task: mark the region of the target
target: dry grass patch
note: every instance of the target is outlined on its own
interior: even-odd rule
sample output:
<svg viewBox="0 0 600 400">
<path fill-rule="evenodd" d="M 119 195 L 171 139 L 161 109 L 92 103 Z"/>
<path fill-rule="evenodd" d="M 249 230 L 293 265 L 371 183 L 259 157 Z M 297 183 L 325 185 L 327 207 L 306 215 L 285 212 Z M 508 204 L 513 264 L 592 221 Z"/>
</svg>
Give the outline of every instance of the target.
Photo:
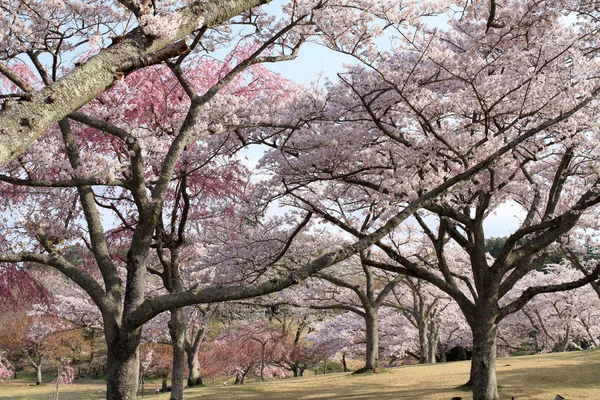
<svg viewBox="0 0 600 400">
<path fill-rule="evenodd" d="M 471 398 L 471 394 L 456 388 L 468 380 L 470 362 L 455 362 L 446 364 L 409 366 L 389 369 L 380 373 L 363 375 L 331 374 L 264 382 L 253 382 L 240 386 L 233 386 L 229 381 L 227 386 L 213 385 L 189 390 L 185 392 L 186 399 L 228 400 L 255 399 L 275 400 L 344 399 L 368 400 L 415 399 L 448 400 L 454 397 Z M 501 399 L 510 399 L 514 396 L 517 400 L 532 399 L 553 399 L 557 393 L 568 399 L 600 399 L 600 386 L 597 380 L 600 375 L 600 350 L 497 359 L 497 368 Z M 47 400 L 52 398 L 53 389 L 51 385 L 39 387 L 12 384 L 0 386 L 0 400 L 7 398 L 34 400 Z M 104 399 L 104 386 L 99 384 L 79 384 L 72 387 L 61 387 L 61 400 Z M 152 400 L 165 400 L 169 398 L 168 394 L 145 396 Z M 154 387 L 147 385 L 147 393 Z"/>
</svg>

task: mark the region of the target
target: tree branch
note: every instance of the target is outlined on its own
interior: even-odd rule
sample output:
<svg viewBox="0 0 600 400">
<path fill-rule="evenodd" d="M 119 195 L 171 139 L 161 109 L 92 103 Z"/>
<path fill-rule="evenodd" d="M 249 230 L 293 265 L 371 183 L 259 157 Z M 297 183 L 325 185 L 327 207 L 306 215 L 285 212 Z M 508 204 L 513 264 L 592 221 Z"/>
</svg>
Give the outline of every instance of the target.
<svg viewBox="0 0 600 400">
<path fill-rule="evenodd" d="M 600 275 L 600 263 L 590 274 L 578 280 L 559 284 L 531 287 L 525 290 L 519 298 L 501 308 L 499 313 L 498 322 L 505 317 L 521 309 L 535 296 L 539 294 L 570 290 L 584 286 L 592 281 L 597 280 Z"/>
<path fill-rule="evenodd" d="M 108 47 L 57 81 L 39 91 L 32 93 L 31 101 L 21 102 L 0 112 L 0 167 L 5 165 L 20 154 L 45 131 L 72 112 L 87 104 L 107 89 L 117 80 L 122 78 L 121 69 L 141 57 L 157 52 L 182 39 L 199 28 L 199 23 L 203 26 L 215 26 L 253 7 L 268 3 L 271 0 L 214 0 L 204 1 L 198 0 L 190 5 L 178 9 L 173 12 L 173 19 L 180 22 L 173 34 L 160 37 L 150 37 L 144 34 L 142 28 L 138 27 L 116 40 Z"/>
</svg>

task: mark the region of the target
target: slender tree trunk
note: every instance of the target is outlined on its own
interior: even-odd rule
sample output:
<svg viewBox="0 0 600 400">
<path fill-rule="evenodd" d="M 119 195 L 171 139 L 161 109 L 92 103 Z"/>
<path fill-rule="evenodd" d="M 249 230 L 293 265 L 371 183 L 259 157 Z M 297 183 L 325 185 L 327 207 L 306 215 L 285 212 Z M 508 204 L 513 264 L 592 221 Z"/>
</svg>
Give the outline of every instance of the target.
<svg viewBox="0 0 600 400">
<path fill-rule="evenodd" d="M 377 309 L 366 311 L 366 315 L 365 319 L 366 325 L 366 355 L 365 366 L 354 373 L 363 373 L 369 371 L 377 371 L 379 366 L 378 361 L 379 354 L 378 335 L 378 326 Z"/>
<path fill-rule="evenodd" d="M 342 357 L 341 360 L 343 367 L 344 372 L 347 372 L 347 368 L 346 353 L 342 353 Z"/>
<path fill-rule="evenodd" d="M 439 343 L 439 338 L 438 340 L 437 346 L 438 348 L 438 352 L 440 356 L 439 362 L 443 363 L 447 362 L 446 357 L 446 349 L 444 345 L 440 342 Z"/>
<path fill-rule="evenodd" d="M 247 374 L 250 371 L 248 370 L 247 370 L 243 372 L 240 377 L 240 385 L 243 385 L 245 381 L 245 378 Z"/>
<path fill-rule="evenodd" d="M 557 343 L 556 348 L 558 352 L 565 352 L 567 349 L 570 337 L 570 325 L 567 325 L 565 332 L 565 335 L 561 338 L 559 338 L 559 342 Z"/>
<path fill-rule="evenodd" d="M 264 375 L 265 361 L 265 353 L 266 341 L 265 343 L 261 343 L 261 356 L 260 375 L 261 381 L 265 381 Z"/>
<path fill-rule="evenodd" d="M 499 400 L 497 386 L 495 365 L 496 359 L 496 343 L 497 331 L 496 316 L 491 313 L 482 312 L 480 318 L 475 318 L 476 323 L 472 326 L 473 334 L 473 350 L 471 366 L 471 382 L 474 400 Z"/>
<path fill-rule="evenodd" d="M 139 347 L 141 334 L 141 330 L 139 329 L 134 332 L 125 333 L 107 332 L 107 345 L 108 349 L 107 358 L 107 400 L 131 400 L 135 398 L 139 379 Z"/>
<path fill-rule="evenodd" d="M 419 363 L 427 363 L 428 361 L 429 342 L 428 339 L 428 326 L 426 320 L 419 320 L 418 323 L 419 345 Z"/>
<path fill-rule="evenodd" d="M 172 365 L 171 400 L 182 400 L 185 376 L 185 332 L 186 328 L 183 313 L 183 308 L 179 308 L 170 311 L 171 317 L 168 325 L 172 343 L 173 353 Z"/>
<path fill-rule="evenodd" d="M 36 373 L 36 385 L 41 385 L 42 381 L 42 364 L 41 360 L 35 365 Z"/>
<path fill-rule="evenodd" d="M 428 325 L 428 346 L 427 363 L 431 364 L 436 363 L 436 355 L 439 339 L 439 326 L 436 325 L 434 321 L 430 321 Z"/>
<path fill-rule="evenodd" d="M 95 352 L 95 342 L 94 344 L 95 338 L 95 329 L 92 328 L 90 334 L 90 355 L 89 359 L 88 368 L 91 370 L 93 363 Z"/>
</svg>

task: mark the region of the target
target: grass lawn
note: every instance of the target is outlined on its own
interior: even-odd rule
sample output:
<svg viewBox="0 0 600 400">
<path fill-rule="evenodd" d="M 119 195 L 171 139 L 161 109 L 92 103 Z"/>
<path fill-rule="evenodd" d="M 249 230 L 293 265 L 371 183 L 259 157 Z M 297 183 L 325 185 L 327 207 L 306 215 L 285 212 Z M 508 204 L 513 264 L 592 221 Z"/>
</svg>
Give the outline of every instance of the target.
<svg viewBox="0 0 600 400">
<path fill-rule="evenodd" d="M 443 364 L 410 366 L 388 369 L 376 374 L 361 375 L 331 374 L 264 382 L 251 382 L 241 386 L 233 386 L 231 380 L 227 386 L 213 385 L 185 391 L 186 399 L 211 399 L 215 400 L 240 399 L 270 399 L 274 400 L 295 399 L 374 399 L 378 400 L 393 399 L 440 399 L 448 400 L 454 397 L 472 398 L 470 393 L 455 388 L 468 380 L 470 362 L 455 362 Z M 574 352 L 498 359 L 497 368 L 501 399 L 553 399 L 557 393 L 568 399 L 600 399 L 600 351 Z M 0 400 L 8 398 L 34 400 L 50 400 L 55 389 L 53 385 L 28 386 L 23 382 L 15 381 L 0 387 Z M 61 387 L 60 400 L 104 399 L 104 385 L 92 381 L 77 384 L 70 387 Z M 165 400 L 169 398 L 168 394 L 155 395 L 145 395 L 148 399 Z M 157 384 L 147 384 L 146 393 L 153 392 Z"/>
</svg>

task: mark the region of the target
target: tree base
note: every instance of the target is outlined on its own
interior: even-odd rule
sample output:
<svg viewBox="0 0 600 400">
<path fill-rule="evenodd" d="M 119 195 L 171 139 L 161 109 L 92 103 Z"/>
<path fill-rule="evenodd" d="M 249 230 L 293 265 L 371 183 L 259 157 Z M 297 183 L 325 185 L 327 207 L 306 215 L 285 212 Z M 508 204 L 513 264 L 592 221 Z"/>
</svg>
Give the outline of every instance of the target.
<svg viewBox="0 0 600 400">
<path fill-rule="evenodd" d="M 189 388 L 196 387 L 200 387 L 204 386 L 202 379 L 198 379 L 197 381 L 192 381 L 188 380 L 187 385 L 186 387 Z"/>
<path fill-rule="evenodd" d="M 381 370 L 378 368 L 371 368 L 363 367 L 351 373 L 353 374 L 357 374 L 372 373 L 379 373 Z"/>
<path fill-rule="evenodd" d="M 470 378 L 469 381 L 464 384 L 457 387 L 457 389 L 466 390 L 471 390 L 472 388 L 472 381 Z"/>
</svg>

